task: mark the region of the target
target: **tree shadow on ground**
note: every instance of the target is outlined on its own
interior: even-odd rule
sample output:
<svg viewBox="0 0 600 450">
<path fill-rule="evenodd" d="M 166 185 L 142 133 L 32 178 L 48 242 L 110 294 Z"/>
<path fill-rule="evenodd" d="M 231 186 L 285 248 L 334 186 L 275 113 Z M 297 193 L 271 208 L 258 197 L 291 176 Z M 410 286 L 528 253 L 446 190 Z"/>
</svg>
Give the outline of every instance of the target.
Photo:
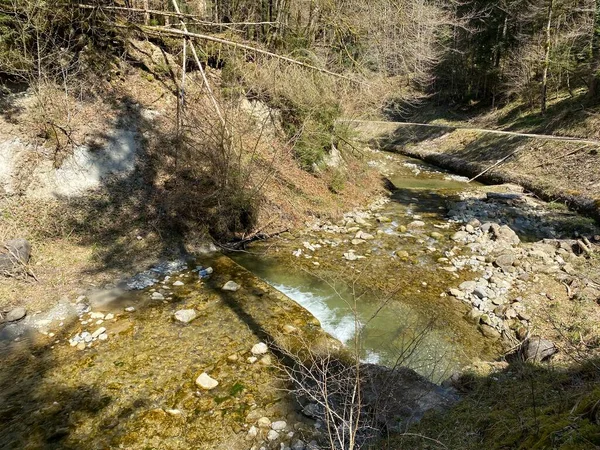
<svg viewBox="0 0 600 450">
<path fill-rule="evenodd" d="M 385 151 L 394 151 L 399 147 L 423 142 L 440 138 L 453 132 L 454 128 L 430 126 L 432 127 L 414 126 L 407 125 L 398 127 L 393 133 L 375 140 L 374 143 L 377 147 Z"/>
<path fill-rule="evenodd" d="M 543 364 L 524 363 L 520 360 L 512 361 L 503 368 L 486 375 L 468 372 L 454 379 L 454 384 L 462 393 L 462 401 L 446 414 L 430 414 L 421 423 L 409 430 L 410 434 L 391 436 L 380 448 L 384 449 L 407 448 L 421 449 L 458 448 L 467 450 L 483 448 L 491 449 L 567 448 L 577 450 L 584 450 L 600 447 L 600 391 L 598 387 L 600 372 L 599 359 L 589 359 L 583 362 L 576 362 L 568 367 Z"/>
</svg>

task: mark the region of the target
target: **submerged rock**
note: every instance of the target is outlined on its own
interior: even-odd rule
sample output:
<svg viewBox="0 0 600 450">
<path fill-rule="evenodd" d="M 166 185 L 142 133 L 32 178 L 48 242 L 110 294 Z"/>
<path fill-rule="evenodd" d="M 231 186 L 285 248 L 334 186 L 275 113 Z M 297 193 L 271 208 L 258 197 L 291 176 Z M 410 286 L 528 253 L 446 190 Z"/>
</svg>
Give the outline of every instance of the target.
<svg viewBox="0 0 600 450">
<path fill-rule="evenodd" d="M 407 225 L 408 230 L 409 229 L 421 228 L 425 226 L 425 222 L 418 220 L 416 220 L 411 222 Z"/>
<path fill-rule="evenodd" d="M 211 390 L 217 387 L 219 383 L 218 381 L 212 378 L 207 374 L 205 373 L 201 373 L 203 374 L 199 375 L 195 382 L 197 386 L 198 386 L 203 389 L 207 390 Z"/>
<path fill-rule="evenodd" d="M 179 310 L 175 312 L 174 316 L 177 321 L 184 323 L 188 323 L 192 321 L 197 317 L 197 312 L 193 309 L 186 309 L 184 310 Z"/>
<path fill-rule="evenodd" d="M 234 292 L 240 289 L 241 286 L 235 282 L 233 281 L 228 281 L 222 288 L 222 290 L 227 291 Z"/>
<path fill-rule="evenodd" d="M 264 343 L 263 342 L 256 344 L 252 347 L 251 351 L 253 355 L 259 355 L 266 354 L 268 350 L 268 346 Z"/>
<path fill-rule="evenodd" d="M 280 431 L 284 430 L 287 426 L 287 423 L 284 421 L 276 421 L 271 423 L 271 428 L 276 431 Z"/>
</svg>

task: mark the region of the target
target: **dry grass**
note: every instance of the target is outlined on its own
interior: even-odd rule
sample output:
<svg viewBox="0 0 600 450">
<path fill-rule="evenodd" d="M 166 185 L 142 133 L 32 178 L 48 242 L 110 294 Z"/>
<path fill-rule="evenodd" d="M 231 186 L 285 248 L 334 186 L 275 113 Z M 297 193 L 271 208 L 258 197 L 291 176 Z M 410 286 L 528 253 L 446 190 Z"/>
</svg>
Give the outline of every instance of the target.
<svg viewBox="0 0 600 450">
<path fill-rule="evenodd" d="M 31 266 L 40 282 L 29 279 L 0 279 L 0 309 L 21 304 L 31 310 L 45 309 L 64 297 L 72 300 L 88 288 L 105 284 L 142 270 L 159 258 L 172 258 L 210 238 L 211 225 L 238 206 L 236 197 L 223 197 L 215 168 L 228 169 L 233 183 L 229 194 L 244 194 L 239 200 L 257 202 L 254 220 L 238 228 L 235 220 L 225 220 L 225 227 L 234 223 L 233 234 L 223 233 L 222 238 L 242 237 L 256 231 L 267 233 L 294 228 L 312 217 L 333 218 L 361 203 L 382 186 L 379 177 L 350 152 L 344 155 L 348 173 L 341 178 L 337 169 L 323 168 L 319 174 L 309 174 L 298 166 L 292 143 L 276 129 L 269 129 L 239 108 L 238 103 L 220 98 L 233 138 L 225 146 L 214 145 L 222 135 L 214 125 L 215 115 L 207 101 L 198 71 L 188 73 L 186 92 L 188 102 L 187 131 L 191 137 L 183 148 L 175 126 L 177 114 L 177 83 L 181 70 L 148 43 L 139 43 L 139 47 L 151 56 L 144 61 L 146 71 L 123 64 L 119 75 L 102 88 L 102 98 L 88 99 L 69 97 L 49 108 L 46 96 L 65 96 L 59 88 L 46 87 L 40 98 L 24 97 L 19 114 L 3 122 L 0 128 L 5 138 L 18 136 L 25 141 L 36 135 L 35 103 L 46 99 L 49 113 L 60 123 L 68 117 L 76 144 L 91 144 L 123 121 L 138 128 L 144 142 L 144 152 L 133 174 L 125 180 L 110 179 L 98 190 L 83 198 L 29 201 L 25 196 L 1 199 L 0 238 L 23 237 L 32 242 L 33 252 Z M 40 151 L 31 156 L 42 160 L 55 158 L 53 151 Z M 208 77 L 217 87 L 220 83 L 220 72 L 209 68 Z M 43 148 L 50 150 L 57 143 L 48 138 Z M 67 146 L 61 141 L 61 159 L 68 153 Z M 142 111 L 151 111 L 153 118 L 149 120 Z M 212 149 L 222 151 L 221 155 L 211 154 Z M 207 139 L 215 139 L 212 145 L 206 146 Z M 45 140 L 37 135 L 38 143 Z"/>
</svg>

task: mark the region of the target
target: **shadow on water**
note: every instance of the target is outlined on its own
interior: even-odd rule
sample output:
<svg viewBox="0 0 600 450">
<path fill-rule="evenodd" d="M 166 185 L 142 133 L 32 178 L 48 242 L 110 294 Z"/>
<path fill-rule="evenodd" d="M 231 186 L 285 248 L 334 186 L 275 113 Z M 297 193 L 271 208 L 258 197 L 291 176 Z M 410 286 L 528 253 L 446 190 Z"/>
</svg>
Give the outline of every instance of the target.
<svg viewBox="0 0 600 450">
<path fill-rule="evenodd" d="M 423 173 L 416 175 L 409 173 L 390 178 L 395 188 L 392 193 L 392 199 L 400 203 L 411 206 L 414 212 L 431 213 L 437 208 L 441 214 L 449 213 L 450 218 L 457 218 L 465 222 L 476 219 L 483 223 L 492 222 L 511 227 L 523 241 L 532 242 L 548 239 L 563 239 L 573 238 L 580 234 L 596 234 L 597 226 L 593 220 L 569 210 L 564 204 L 554 203 L 544 206 L 542 202 L 528 200 L 536 198 L 530 193 L 514 198 L 502 198 L 498 196 L 486 195 L 485 192 L 499 190 L 493 186 L 504 182 L 497 176 L 486 174 L 478 179 L 478 183 L 468 183 L 449 180 L 447 176 L 450 172 L 423 161 L 407 158 L 410 164 L 420 168 Z M 444 157 L 455 172 L 461 175 L 473 176 L 474 170 L 469 164 L 465 165 L 456 161 L 471 161 L 485 168 L 508 156 L 528 142 L 528 138 L 491 135 L 482 135 L 476 139 L 445 153 Z M 394 133 L 379 139 L 378 144 L 384 151 L 401 152 L 404 146 L 414 144 L 426 145 L 429 141 L 443 137 L 446 133 L 421 128 L 413 133 L 405 127 L 401 127 Z M 487 184 L 480 195 L 469 195 L 464 199 L 460 198 L 460 193 L 477 191 L 482 186 L 479 182 Z M 463 205 L 466 209 L 460 210 Z"/>
<path fill-rule="evenodd" d="M 101 393 L 97 387 L 82 380 L 73 385 L 66 385 L 58 381 L 53 381 L 54 373 L 60 363 L 47 347 L 34 345 L 29 339 L 25 338 L 21 342 L 9 344 L 1 343 L 2 370 L 0 372 L 0 418 L 2 425 L 0 432 L 0 447 L 4 449 L 81 449 L 80 445 L 71 443 L 70 438 L 71 431 L 80 418 L 96 414 L 108 406 L 114 400 L 109 396 Z M 61 340 L 68 338 L 68 332 L 65 330 L 54 337 Z M 89 358 L 91 365 L 94 358 Z"/>
</svg>

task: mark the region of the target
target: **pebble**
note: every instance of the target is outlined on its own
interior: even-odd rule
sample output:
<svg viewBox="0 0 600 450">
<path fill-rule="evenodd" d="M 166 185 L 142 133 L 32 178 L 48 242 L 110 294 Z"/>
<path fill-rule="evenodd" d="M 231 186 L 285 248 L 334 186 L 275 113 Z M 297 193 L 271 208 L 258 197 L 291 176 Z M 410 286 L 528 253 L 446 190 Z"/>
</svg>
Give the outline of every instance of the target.
<svg viewBox="0 0 600 450">
<path fill-rule="evenodd" d="M 262 364 L 268 366 L 272 364 L 272 360 L 270 356 L 271 355 L 266 355 L 262 357 L 260 361 L 261 363 Z"/>
<path fill-rule="evenodd" d="M 91 320 L 92 319 L 104 319 L 105 317 L 105 315 L 103 313 L 99 312 L 91 312 L 89 315 Z"/>
<path fill-rule="evenodd" d="M 124 310 L 127 312 L 134 312 L 135 310 L 135 308 L 131 306 L 130 307 L 126 307 Z"/>
<path fill-rule="evenodd" d="M 183 286 L 184 284 L 183 282 L 178 280 L 179 281 L 174 282 L 173 285 L 174 286 Z"/>
<path fill-rule="evenodd" d="M 253 364 L 259 359 L 253 356 L 252 357 L 248 357 L 247 360 L 250 364 Z"/>
<path fill-rule="evenodd" d="M 197 317 L 197 312 L 193 309 L 186 309 L 184 310 L 179 310 L 175 312 L 174 316 L 177 321 L 184 323 L 188 323 L 192 321 Z"/>
<path fill-rule="evenodd" d="M 114 315 L 113 313 L 109 313 L 108 315 L 107 313 L 104 319 L 105 320 L 113 320 L 115 316 Z"/>
<path fill-rule="evenodd" d="M 284 421 L 276 421 L 271 423 L 271 428 L 276 431 L 280 431 L 284 430 L 287 426 L 287 423 Z"/>
<path fill-rule="evenodd" d="M 233 281 L 228 281 L 222 288 L 222 290 L 227 291 L 234 292 L 240 289 L 240 285 L 236 283 Z"/>
<path fill-rule="evenodd" d="M 248 431 L 248 436 L 251 438 L 253 438 L 257 436 L 259 431 L 257 427 L 253 426 L 252 425 Z"/>
<path fill-rule="evenodd" d="M 151 298 L 154 300 L 164 300 L 164 295 L 158 292 L 153 292 Z"/>
<path fill-rule="evenodd" d="M 91 336 L 92 338 L 93 339 L 98 338 L 100 335 L 106 332 L 106 328 L 105 327 L 101 327 L 94 331 Z"/>
<path fill-rule="evenodd" d="M 86 346 L 85 342 L 79 342 L 78 344 L 77 342 L 76 348 L 81 351 L 84 350 L 85 350 Z"/>
<path fill-rule="evenodd" d="M 104 333 L 100 335 L 99 334 L 98 339 L 101 341 L 106 341 L 108 339 L 108 335 L 105 333 Z"/>
<path fill-rule="evenodd" d="M 274 430 L 270 430 L 267 435 L 267 438 L 269 441 L 273 441 L 278 439 L 279 438 L 279 434 L 278 432 Z"/>
<path fill-rule="evenodd" d="M 198 376 L 195 382 L 197 386 L 198 386 L 203 389 L 207 390 L 211 390 L 217 387 L 219 383 L 218 381 L 212 378 L 207 374 L 206 373 L 202 373 L 202 374 Z"/>
<path fill-rule="evenodd" d="M 265 343 L 261 342 L 257 344 L 256 344 L 252 347 L 251 351 L 253 355 L 261 355 L 266 354 L 268 350 L 268 346 Z"/>
<path fill-rule="evenodd" d="M 259 428 L 270 428 L 271 426 L 271 420 L 267 417 L 262 417 L 258 419 L 257 424 Z"/>
</svg>

